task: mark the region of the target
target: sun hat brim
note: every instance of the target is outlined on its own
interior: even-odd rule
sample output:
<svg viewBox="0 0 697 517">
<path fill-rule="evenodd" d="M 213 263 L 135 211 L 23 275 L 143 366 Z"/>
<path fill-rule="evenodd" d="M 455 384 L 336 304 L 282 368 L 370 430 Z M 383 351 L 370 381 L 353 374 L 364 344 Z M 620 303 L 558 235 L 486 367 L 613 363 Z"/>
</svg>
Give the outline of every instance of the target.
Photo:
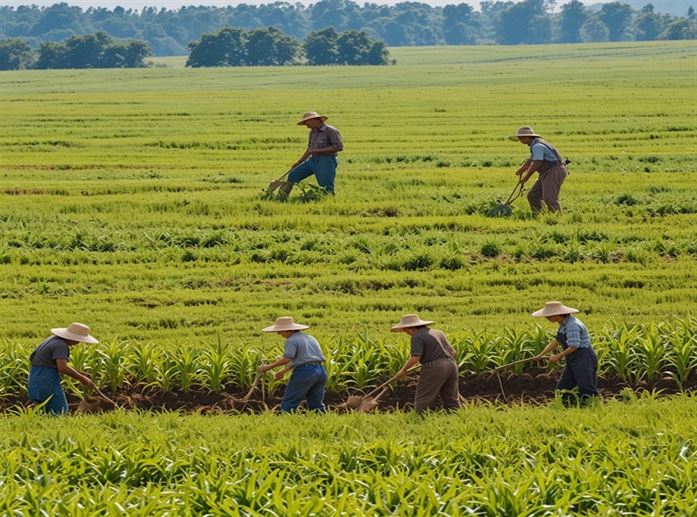
<svg viewBox="0 0 697 517">
<path fill-rule="evenodd" d="M 295 324 L 284 326 L 280 326 L 272 325 L 261 330 L 264 332 L 277 332 L 295 330 L 304 330 L 310 328 L 308 325 L 293 323 Z"/>
<path fill-rule="evenodd" d="M 533 138 L 537 137 L 541 137 L 541 135 L 534 133 L 533 134 L 515 135 L 509 136 L 509 139 L 512 141 L 517 141 L 521 138 L 526 137 L 533 137 Z"/>
<path fill-rule="evenodd" d="M 554 309 L 549 310 L 541 309 L 532 313 L 532 317 L 543 317 L 561 315 L 565 315 L 574 314 L 580 312 L 577 309 L 565 306 L 561 306 L 561 307 Z"/>
<path fill-rule="evenodd" d="M 71 332 L 66 328 L 54 328 L 50 330 L 52 334 L 57 336 L 68 340 L 73 341 L 81 342 L 91 344 L 97 344 L 100 342 L 95 338 L 89 334 L 86 336 L 82 335 Z"/>
<path fill-rule="evenodd" d="M 323 122 L 327 120 L 329 118 L 326 116 L 312 116 L 304 118 L 298 122 L 297 121 L 297 125 L 303 125 L 306 121 L 318 118 Z"/>
<path fill-rule="evenodd" d="M 420 320 L 402 324 L 401 323 L 391 327 L 391 332 L 398 332 L 404 329 L 409 328 L 418 327 L 428 325 L 435 323 L 434 321 L 426 320 Z"/>
</svg>

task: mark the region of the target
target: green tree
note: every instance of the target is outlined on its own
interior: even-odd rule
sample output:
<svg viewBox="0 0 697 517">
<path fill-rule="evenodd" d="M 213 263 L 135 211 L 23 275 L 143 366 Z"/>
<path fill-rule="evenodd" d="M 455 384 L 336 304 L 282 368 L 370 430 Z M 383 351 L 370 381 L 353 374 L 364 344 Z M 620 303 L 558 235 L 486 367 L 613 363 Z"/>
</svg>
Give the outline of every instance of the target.
<svg viewBox="0 0 697 517">
<path fill-rule="evenodd" d="M 264 29 L 256 29 L 249 32 L 247 36 L 245 46 L 247 58 L 247 64 L 253 66 L 266 66 L 285 65 L 290 64 L 297 59 L 300 48 L 299 42 L 293 38 L 283 34 L 280 30 L 271 27 Z"/>
<path fill-rule="evenodd" d="M 664 32 L 662 33 L 661 38 L 671 40 L 676 40 L 697 39 L 697 24 L 687 19 L 680 19 L 669 24 Z"/>
<path fill-rule="evenodd" d="M 474 10 L 467 4 L 461 3 L 456 5 L 446 5 L 443 9 L 443 24 L 442 28 L 444 37 L 446 43 L 451 45 L 472 44 L 476 42 L 479 25 L 478 21 L 474 19 Z"/>
<path fill-rule="evenodd" d="M 582 41 L 581 28 L 588 18 L 588 14 L 586 9 L 582 3 L 578 0 L 573 0 L 562 6 L 560 21 L 560 41 L 566 43 L 576 43 Z"/>
<path fill-rule="evenodd" d="M 25 40 L 16 38 L 18 39 L 0 39 L 0 70 L 15 70 L 29 68 L 32 66 L 35 58 L 34 52 Z"/>
<path fill-rule="evenodd" d="M 307 60 L 310 65 L 326 65 L 337 64 L 339 61 L 339 53 L 337 44 L 338 34 L 334 28 L 330 27 L 319 31 L 310 33 L 304 40 L 303 46 Z"/>
<path fill-rule="evenodd" d="M 628 33 L 632 19 L 633 11 L 629 5 L 618 2 L 603 4 L 598 14 L 599 20 L 605 24 L 609 32 L 609 41 L 620 41 L 628 39 Z"/>
<path fill-rule="evenodd" d="M 601 20 L 594 16 L 586 21 L 581 28 L 580 32 L 584 42 L 601 42 L 608 41 L 609 37 L 609 29 Z"/>
<path fill-rule="evenodd" d="M 649 41 L 657 39 L 657 38 L 663 29 L 662 18 L 654 13 L 654 8 L 652 4 L 648 4 L 642 8 L 634 23 L 635 39 L 641 41 Z"/>
<path fill-rule="evenodd" d="M 208 66 L 212 67 L 225 66 L 243 66 L 246 62 L 246 37 L 245 32 L 240 29 L 230 28 L 225 28 L 215 33 L 204 34 L 200 41 L 194 41 L 189 44 L 190 54 L 185 66 L 196 67 L 201 67 Z"/>
<path fill-rule="evenodd" d="M 545 7 L 545 0 L 525 0 L 507 8 L 500 12 L 496 32 L 497 41 L 506 44 L 529 44 L 550 42 L 550 19 Z"/>
</svg>

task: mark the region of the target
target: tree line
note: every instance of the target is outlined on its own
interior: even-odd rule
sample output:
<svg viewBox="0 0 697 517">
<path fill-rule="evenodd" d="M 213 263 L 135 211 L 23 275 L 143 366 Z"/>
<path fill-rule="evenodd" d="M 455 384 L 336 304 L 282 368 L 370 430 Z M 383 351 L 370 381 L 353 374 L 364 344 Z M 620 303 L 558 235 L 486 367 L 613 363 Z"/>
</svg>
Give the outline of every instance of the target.
<svg viewBox="0 0 697 517">
<path fill-rule="evenodd" d="M 494 0 L 482 1 L 479 11 L 464 3 L 435 7 L 420 2 L 404 1 L 391 6 L 368 3 L 361 5 L 349 0 L 322 0 L 307 7 L 299 3 L 277 2 L 259 5 L 242 4 L 224 7 L 188 6 L 175 10 L 151 8 L 135 10 L 118 7 L 112 10 L 95 7 L 86 9 L 62 3 L 47 7 L 30 6 L 0 7 L 0 38 L 25 38 L 33 48 L 47 41 L 61 41 L 71 36 L 102 32 L 118 38 L 132 38 L 145 41 L 156 55 L 184 55 L 190 42 L 202 39 L 202 35 L 230 26 L 248 31 L 272 27 L 293 38 L 304 39 L 311 33 L 332 27 L 338 32 L 363 31 L 373 38 L 384 41 L 388 46 L 425 45 L 564 43 L 697 38 L 697 24 L 692 6 L 683 16 L 659 14 L 649 2 L 638 10 L 620 1 L 589 7 L 577 0 L 566 1 L 559 10 L 553 10 L 554 0 L 525 0 L 521 2 Z"/>
<path fill-rule="evenodd" d="M 138 40 L 119 41 L 102 32 L 81 36 L 71 36 L 61 43 L 47 42 L 42 43 L 38 50 L 34 50 L 27 41 L 20 38 L 0 39 L 0 70 L 9 70 L 34 68 L 42 69 L 79 68 L 125 68 L 145 66 L 144 59 L 152 53 L 146 42 Z"/>
<path fill-rule="evenodd" d="M 389 65 L 389 53 L 383 42 L 372 39 L 366 31 L 346 31 L 339 33 L 333 28 L 329 28 L 309 34 L 303 43 L 275 28 L 263 29 L 255 29 L 248 31 L 236 28 L 226 28 L 217 32 L 204 34 L 200 41 L 195 41 L 189 44 L 190 54 L 186 64 L 191 67 L 214 66 L 274 66 L 306 63 L 310 65 Z"/>
</svg>

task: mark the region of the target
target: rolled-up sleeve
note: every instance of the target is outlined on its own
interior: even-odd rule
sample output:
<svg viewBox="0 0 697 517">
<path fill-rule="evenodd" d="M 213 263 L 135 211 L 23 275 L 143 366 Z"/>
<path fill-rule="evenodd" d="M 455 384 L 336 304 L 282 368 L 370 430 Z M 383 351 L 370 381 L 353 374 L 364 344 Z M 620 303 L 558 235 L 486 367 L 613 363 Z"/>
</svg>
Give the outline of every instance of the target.
<svg viewBox="0 0 697 517">
<path fill-rule="evenodd" d="M 340 135 L 339 131 L 334 128 L 327 127 L 326 130 L 328 139 L 332 146 L 336 148 L 338 151 L 343 150 L 344 147 L 341 135 Z"/>
<path fill-rule="evenodd" d="M 418 336 L 411 336 L 411 344 L 410 355 L 415 356 L 422 356 L 424 351 L 424 343 L 422 339 Z"/>
<path fill-rule="evenodd" d="M 291 340 L 286 340 L 284 346 L 284 350 L 283 357 L 293 360 L 295 359 L 297 355 L 298 347 L 296 343 Z"/>
</svg>

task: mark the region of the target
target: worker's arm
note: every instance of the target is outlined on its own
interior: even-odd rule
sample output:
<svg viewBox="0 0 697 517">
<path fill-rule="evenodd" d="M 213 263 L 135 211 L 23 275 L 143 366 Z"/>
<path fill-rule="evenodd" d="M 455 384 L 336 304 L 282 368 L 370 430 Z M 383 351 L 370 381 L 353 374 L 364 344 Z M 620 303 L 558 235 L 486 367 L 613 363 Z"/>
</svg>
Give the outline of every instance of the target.
<svg viewBox="0 0 697 517">
<path fill-rule="evenodd" d="M 309 147 L 308 147 L 303 154 L 290 168 L 294 168 L 305 161 L 312 153 L 310 151 Z"/>
<path fill-rule="evenodd" d="M 56 359 L 57 368 L 60 374 L 69 376 L 77 380 L 83 384 L 94 387 L 94 384 L 89 374 L 79 371 L 69 366 L 67 359 Z"/>
<path fill-rule="evenodd" d="M 518 176 L 520 176 L 521 175 L 523 171 L 527 169 L 529 165 L 531 160 L 529 159 L 528 159 L 516 170 L 515 174 Z"/>
<path fill-rule="evenodd" d="M 401 369 L 397 372 L 396 376 L 401 377 L 405 375 L 408 370 L 420 362 L 422 356 L 418 355 L 411 355 L 410 357 Z"/>
<path fill-rule="evenodd" d="M 557 354 L 554 354 L 549 357 L 549 361 L 552 363 L 556 363 L 557 362 L 562 358 L 570 355 L 576 352 L 577 348 L 569 346 L 561 352 Z"/>
<path fill-rule="evenodd" d="M 532 160 L 525 171 L 521 173 L 520 182 L 524 184 L 530 177 L 534 173 L 538 171 L 543 161 L 544 160 Z"/>
<path fill-rule="evenodd" d="M 544 358 L 546 354 L 547 354 L 559 346 L 560 346 L 560 344 L 556 339 L 552 339 L 548 344 L 538 355 L 533 358 L 536 360 L 540 360 Z"/>
<path fill-rule="evenodd" d="M 312 155 L 318 155 L 335 154 L 343 150 L 343 147 L 331 146 L 327 147 L 317 149 L 313 149 L 311 152 Z"/>
<path fill-rule="evenodd" d="M 278 359 L 272 363 L 268 364 L 264 364 L 260 365 L 258 371 L 263 374 L 264 373 L 279 366 L 285 365 L 291 362 L 291 359 L 283 356 Z"/>
</svg>

